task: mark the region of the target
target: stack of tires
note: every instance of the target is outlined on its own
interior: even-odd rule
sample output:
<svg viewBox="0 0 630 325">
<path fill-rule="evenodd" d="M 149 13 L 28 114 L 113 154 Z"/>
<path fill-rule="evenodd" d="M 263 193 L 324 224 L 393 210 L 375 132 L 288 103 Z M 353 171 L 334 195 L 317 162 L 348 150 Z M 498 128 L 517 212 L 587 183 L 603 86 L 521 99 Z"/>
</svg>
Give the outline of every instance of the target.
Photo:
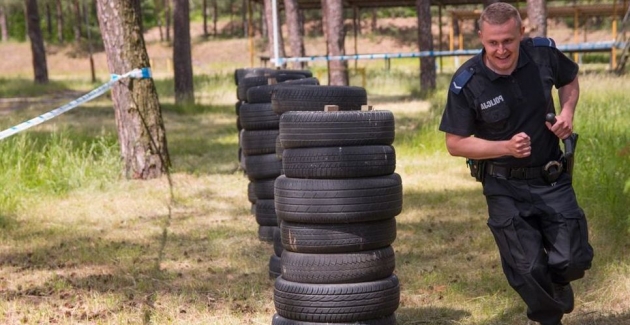
<svg viewBox="0 0 630 325">
<path fill-rule="evenodd" d="M 275 90 L 272 101 L 275 112 L 280 113 L 279 136 L 282 152 L 282 166 L 284 174 L 275 180 L 274 195 L 276 213 L 280 220 L 281 239 L 284 250 L 281 259 L 281 276 L 275 280 L 274 301 L 276 312 L 272 320 L 272 325 L 356 324 L 389 325 L 396 323 L 394 312 L 398 308 L 400 296 L 399 282 L 394 274 L 395 258 L 391 245 L 396 237 L 395 216 L 402 211 L 402 184 L 400 176 L 395 173 L 394 130 L 393 114 L 388 111 L 360 111 L 365 102 L 357 101 L 356 87 L 305 87 L 301 89 L 288 87 Z M 336 106 L 337 111 L 324 111 L 322 103 Z M 317 111 L 310 105 L 320 101 Z M 313 100 L 307 99 L 309 91 Z"/>
<path fill-rule="evenodd" d="M 271 105 L 271 93 L 275 88 L 287 85 L 318 85 L 319 83 L 309 71 L 297 70 L 285 70 L 255 69 L 242 76 L 238 83 L 237 96 L 240 100 L 238 119 L 241 127 L 239 141 L 240 150 L 242 154 L 241 160 L 250 183 L 248 185 L 248 197 L 253 206 L 252 211 L 255 216 L 258 227 L 258 236 L 261 241 L 268 242 L 274 242 L 274 233 L 279 239 L 269 262 L 269 275 L 275 278 L 280 274 L 280 257 L 281 253 L 277 217 L 275 212 L 273 187 L 275 179 L 281 174 L 281 160 L 276 154 L 276 144 L 279 133 L 279 116 L 273 112 Z"/>
</svg>

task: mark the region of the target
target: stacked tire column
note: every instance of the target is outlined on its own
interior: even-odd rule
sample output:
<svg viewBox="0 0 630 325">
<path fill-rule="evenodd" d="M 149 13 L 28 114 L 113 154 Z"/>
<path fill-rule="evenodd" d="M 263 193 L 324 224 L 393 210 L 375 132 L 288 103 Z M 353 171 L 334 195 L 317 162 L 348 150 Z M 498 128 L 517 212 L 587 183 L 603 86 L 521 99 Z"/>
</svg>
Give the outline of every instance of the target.
<svg viewBox="0 0 630 325">
<path fill-rule="evenodd" d="M 402 180 L 395 172 L 394 129 L 393 113 L 386 111 L 353 111 L 288 111 L 280 116 L 280 141 L 283 149 L 282 162 L 284 174 L 276 179 L 274 187 L 276 212 L 281 221 L 281 238 L 284 249 L 281 260 L 281 276 L 276 279 L 274 294 L 275 314 L 272 321 L 274 325 L 303 325 L 320 323 L 390 325 L 396 322 L 394 312 L 398 308 L 400 296 L 399 282 L 394 274 L 395 258 L 391 245 L 397 236 L 395 218 L 402 210 Z"/>
<path fill-rule="evenodd" d="M 246 75 L 239 84 L 239 97 L 246 99 L 241 104 L 239 111 L 240 123 L 243 129 L 240 134 L 241 149 L 244 156 L 246 173 L 250 181 L 248 188 L 248 196 L 253 197 L 254 203 L 253 211 L 258 225 L 258 236 L 261 241 L 273 242 L 275 232 L 279 237 L 279 231 L 273 198 L 273 186 L 275 178 L 281 174 L 281 161 L 276 155 L 276 140 L 278 136 L 278 115 L 274 113 L 271 107 L 271 91 L 276 87 L 280 87 L 286 84 L 308 84 L 317 85 L 318 81 L 314 78 L 308 78 L 309 73 L 302 71 L 284 70 L 281 75 L 275 71 L 262 76 L 254 74 Z M 269 274 L 274 278 L 280 274 L 280 258 L 281 250 L 275 249 L 269 261 Z M 285 80 L 278 84 L 277 80 Z"/>
</svg>

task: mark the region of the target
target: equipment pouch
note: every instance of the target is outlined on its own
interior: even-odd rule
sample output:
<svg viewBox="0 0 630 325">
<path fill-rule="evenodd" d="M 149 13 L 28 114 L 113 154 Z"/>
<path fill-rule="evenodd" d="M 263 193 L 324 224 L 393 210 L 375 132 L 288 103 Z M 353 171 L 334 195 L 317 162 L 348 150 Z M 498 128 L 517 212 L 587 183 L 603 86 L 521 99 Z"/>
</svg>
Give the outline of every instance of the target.
<svg viewBox="0 0 630 325">
<path fill-rule="evenodd" d="M 482 160 L 479 160 L 467 159 L 466 162 L 470 170 L 471 176 L 475 178 L 478 182 L 483 182 L 483 181 L 485 177 L 485 172 L 486 162 Z"/>
</svg>

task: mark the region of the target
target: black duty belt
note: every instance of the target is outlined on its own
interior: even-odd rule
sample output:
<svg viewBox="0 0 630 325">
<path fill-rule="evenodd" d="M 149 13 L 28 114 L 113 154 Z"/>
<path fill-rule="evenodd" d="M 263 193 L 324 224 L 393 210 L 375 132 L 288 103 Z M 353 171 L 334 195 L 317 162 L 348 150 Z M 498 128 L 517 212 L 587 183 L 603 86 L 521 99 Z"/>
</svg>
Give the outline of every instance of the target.
<svg viewBox="0 0 630 325">
<path fill-rule="evenodd" d="M 505 166 L 501 166 L 490 163 L 487 163 L 486 169 L 486 173 L 491 176 L 499 178 L 510 179 L 519 179 L 523 180 L 528 179 L 533 179 L 543 177 L 543 166 L 535 167 L 522 167 L 514 168 Z"/>
</svg>

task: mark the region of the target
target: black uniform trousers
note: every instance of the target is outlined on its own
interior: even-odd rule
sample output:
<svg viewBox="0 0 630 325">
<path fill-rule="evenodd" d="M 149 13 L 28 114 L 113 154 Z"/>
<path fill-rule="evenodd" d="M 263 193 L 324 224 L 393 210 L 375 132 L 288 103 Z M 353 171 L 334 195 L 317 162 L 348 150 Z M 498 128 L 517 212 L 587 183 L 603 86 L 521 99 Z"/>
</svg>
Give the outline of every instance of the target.
<svg viewBox="0 0 630 325">
<path fill-rule="evenodd" d="M 488 225 L 493 234 L 500 253 L 503 269 L 509 283 L 518 293 L 527 305 L 527 316 L 531 319 L 545 324 L 559 324 L 564 314 L 561 302 L 553 298 L 552 283 L 565 284 L 583 277 L 586 270 L 590 268 L 594 252 L 588 241 L 587 222 L 583 211 L 578 205 L 569 174 L 563 173 L 555 184 L 549 184 L 541 178 L 523 180 L 519 179 L 503 179 L 487 175 L 483 183 L 484 194 L 487 201 L 489 213 Z"/>
</svg>

